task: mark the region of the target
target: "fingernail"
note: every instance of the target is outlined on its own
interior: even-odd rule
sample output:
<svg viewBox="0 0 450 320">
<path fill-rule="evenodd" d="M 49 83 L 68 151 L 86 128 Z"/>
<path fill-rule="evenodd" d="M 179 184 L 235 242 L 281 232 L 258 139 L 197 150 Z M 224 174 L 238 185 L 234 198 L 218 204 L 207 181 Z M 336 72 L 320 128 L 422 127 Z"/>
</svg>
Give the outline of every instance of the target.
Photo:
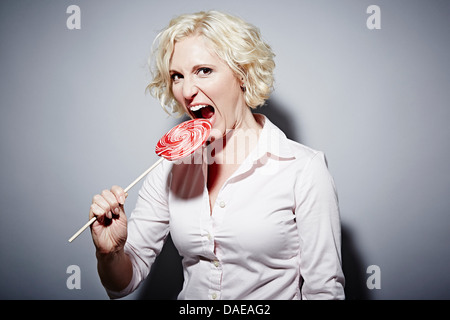
<svg viewBox="0 0 450 320">
<path fill-rule="evenodd" d="M 120 196 L 119 203 L 122 205 L 124 205 L 125 200 L 124 197 L 125 196 Z"/>
<path fill-rule="evenodd" d="M 115 214 L 119 215 L 117 214 L 119 214 L 119 209 L 117 208 L 114 209 Z"/>
</svg>

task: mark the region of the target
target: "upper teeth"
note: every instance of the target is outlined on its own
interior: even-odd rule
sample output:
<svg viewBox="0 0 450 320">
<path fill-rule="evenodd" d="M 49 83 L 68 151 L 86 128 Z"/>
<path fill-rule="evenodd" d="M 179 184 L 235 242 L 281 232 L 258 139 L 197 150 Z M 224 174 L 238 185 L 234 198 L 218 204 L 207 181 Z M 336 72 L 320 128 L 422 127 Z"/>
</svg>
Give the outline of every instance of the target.
<svg viewBox="0 0 450 320">
<path fill-rule="evenodd" d="M 192 111 L 196 111 L 199 110 L 204 107 L 206 107 L 209 105 L 198 105 L 190 107 L 191 112 Z"/>
</svg>

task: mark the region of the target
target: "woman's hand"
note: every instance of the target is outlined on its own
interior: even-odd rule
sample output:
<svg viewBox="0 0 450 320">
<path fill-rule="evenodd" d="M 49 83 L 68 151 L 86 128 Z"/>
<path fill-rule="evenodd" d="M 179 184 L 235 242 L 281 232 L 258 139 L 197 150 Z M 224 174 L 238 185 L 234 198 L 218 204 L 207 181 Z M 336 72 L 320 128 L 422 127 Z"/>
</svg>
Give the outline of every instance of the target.
<svg viewBox="0 0 450 320">
<path fill-rule="evenodd" d="M 118 252 L 122 250 L 125 244 L 127 237 L 127 219 L 124 210 L 125 199 L 127 195 L 121 187 L 117 186 L 112 186 L 111 190 L 104 190 L 99 194 L 95 195 L 92 200 L 92 204 L 90 208 L 89 219 L 95 216 L 98 218 L 91 226 L 91 234 L 98 254 L 105 255 Z"/>
</svg>

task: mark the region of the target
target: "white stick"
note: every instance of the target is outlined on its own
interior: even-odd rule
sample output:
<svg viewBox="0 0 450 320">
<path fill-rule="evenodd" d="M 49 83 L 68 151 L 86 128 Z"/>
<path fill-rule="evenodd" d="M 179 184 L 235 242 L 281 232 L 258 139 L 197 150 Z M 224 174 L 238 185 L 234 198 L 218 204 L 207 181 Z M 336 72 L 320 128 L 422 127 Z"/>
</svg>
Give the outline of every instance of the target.
<svg viewBox="0 0 450 320">
<path fill-rule="evenodd" d="M 95 215 L 94 217 L 90 219 L 87 223 L 74 234 L 68 241 L 71 242 L 76 238 L 88 227 L 97 219 Z"/>
<path fill-rule="evenodd" d="M 128 186 L 124 189 L 125 194 L 126 193 L 137 183 L 144 177 L 149 173 L 156 167 L 165 159 L 161 157 L 158 161 L 157 161 L 149 168 L 137 178 Z"/>
<path fill-rule="evenodd" d="M 136 184 L 151 171 L 161 163 L 164 159 L 162 157 L 157 161 L 143 173 L 137 178 L 128 186 L 124 189 L 125 194 L 126 193 Z M 87 223 L 76 232 L 68 241 L 71 242 L 76 238 L 88 227 L 95 222 L 97 218 L 94 215 L 94 217 L 90 219 Z"/>
</svg>

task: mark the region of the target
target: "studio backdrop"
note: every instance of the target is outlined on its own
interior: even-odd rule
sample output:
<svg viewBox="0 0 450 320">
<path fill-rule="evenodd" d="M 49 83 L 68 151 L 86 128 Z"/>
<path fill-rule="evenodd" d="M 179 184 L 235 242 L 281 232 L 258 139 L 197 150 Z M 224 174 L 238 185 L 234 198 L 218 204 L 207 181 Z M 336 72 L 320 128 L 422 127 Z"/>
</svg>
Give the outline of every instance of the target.
<svg viewBox="0 0 450 320">
<path fill-rule="evenodd" d="M 338 190 L 342 227 L 342 249 L 347 299 L 449 299 L 450 191 L 450 63 L 450 2 L 435 0 L 373 0 L 235 1 L 71 0 L 61 1 L 1 0 L 0 5 L 0 144 L 1 150 L 0 299 L 108 299 L 97 275 L 95 252 L 89 229 L 70 244 L 67 240 L 87 221 L 92 196 L 115 184 L 125 187 L 157 159 L 154 147 L 159 138 L 181 120 L 165 114 L 158 101 L 144 90 L 151 79 L 147 63 L 154 37 L 176 15 L 212 9 L 221 10 L 241 17 L 257 26 L 276 54 L 275 85 L 269 102 L 256 111 L 266 115 L 292 139 L 325 153 Z M 175 299 L 181 288 L 183 278 L 179 255 L 169 239 L 147 280 L 128 299 Z M 129 216 L 137 198 L 139 185 L 131 190 L 125 209 Z"/>
</svg>

